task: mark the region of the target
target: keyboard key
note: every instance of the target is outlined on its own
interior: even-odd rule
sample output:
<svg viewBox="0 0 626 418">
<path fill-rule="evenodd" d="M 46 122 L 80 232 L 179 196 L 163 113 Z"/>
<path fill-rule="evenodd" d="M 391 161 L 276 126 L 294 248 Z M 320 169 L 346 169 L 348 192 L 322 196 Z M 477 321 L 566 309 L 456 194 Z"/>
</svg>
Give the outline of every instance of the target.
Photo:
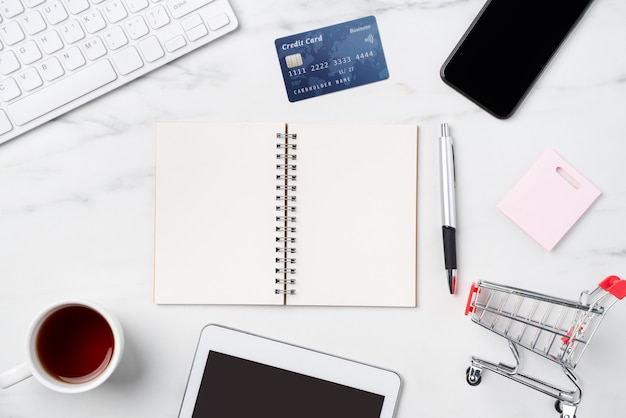
<svg viewBox="0 0 626 418">
<path fill-rule="evenodd" d="M 115 65 L 121 75 L 126 75 L 142 67 L 143 66 L 143 62 L 137 50 L 134 46 L 132 46 L 120 52 L 115 54 L 112 58 Z"/>
<path fill-rule="evenodd" d="M 183 19 L 181 23 L 182 28 L 186 31 L 188 31 L 199 25 L 203 25 L 203 23 L 202 19 L 200 15 L 196 13 L 187 18 Z"/>
<path fill-rule="evenodd" d="M 88 59 L 93 61 L 101 57 L 107 53 L 106 47 L 105 47 L 103 42 L 98 36 L 91 38 L 82 43 L 82 47 Z"/>
<path fill-rule="evenodd" d="M 27 64 L 25 65 L 31 64 L 38 60 L 42 58 L 42 54 L 38 47 L 34 41 L 30 40 L 21 44 L 17 50 L 20 59 L 22 63 Z"/>
<path fill-rule="evenodd" d="M 38 43 L 46 54 L 50 55 L 58 51 L 63 48 L 63 43 L 57 31 L 52 30 L 40 35 L 37 39 Z"/>
<path fill-rule="evenodd" d="M 149 3 L 148 0 L 126 0 L 126 4 L 128 8 L 128 10 L 132 13 L 136 13 L 148 7 Z"/>
<path fill-rule="evenodd" d="M 159 41 L 156 36 L 152 36 L 147 38 L 139 43 L 140 50 L 144 57 L 146 61 L 150 63 L 155 61 L 164 56 L 164 51 Z"/>
<path fill-rule="evenodd" d="M 45 80 L 50 81 L 54 80 L 64 74 L 63 68 L 60 62 L 55 56 L 44 61 L 37 65 L 38 70 L 40 71 L 43 76 Z"/>
<path fill-rule="evenodd" d="M 75 99 L 93 91 L 115 80 L 117 76 L 109 60 L 104 59 L 53 84 L 7 106 L 8 112 L 14 122 L 18 125 L 23 125 L 36 118 L 44 115 Z"/>
<path fill-rule="evenodd" d="M 25 39 L 25 35 L 17 21 L 12 20 L 8 22 L 4 25 L 0 27 L 0 34 L 6 45 L 13 45 Z"/>
<path fill-rule="evenodd" d="M 116 23 L 127 17 L 127 13 L 121 1 L 122 0 L 112 0 L 105 4 L 102 9 L 107 19 L 111 23 Z"/>
<path fill-rule="evenodd" d="M 60 31 L 67 44 L 72 44 L 84 38 L 85 34 L 80 24 L 77 20 L 71 20 L 60 26 Z"/>
<path fill-rule="evenodd" d="M 20 14 L 25 10 L 20 0 L 0 0 L 0 10 L 2 10 L 4 16 L 9 19 L 16 16 Z"/>
<path fill-rule="evenodd" d="M 13 127 L 6 114 L 3 110 L 0 110 L 0 134 L 3 134 L 8 132 L 12 130 L 14 128 Z"/>
<path fill-rule="evenodd" d="M 143 17 L 141 16 L 136 16 L 126 21 L 124 25 L 129 36 L 132 40 L 138 39 L 149 33 L 149 29 Z"/>
<path fill-rule="evenodd" d="M 16 82 L 14 78 L 8 78 L 0 81 L 0 99 L 5 102 L 7 102 L 21 95 L 21 91 Z"/>
<path fill-rule="evenodd" d="M 89 2 L 88 0 L 66 0 L 66 3 L 69 10 L 71 14 L 76 15 L 86 10 L 90 7 Z"/>
<path fill-rule="evenodd" d="M 50 25 L 55 25 L 67 19 L 68 15 L 63 5 L 60 1 L 55 1 L 50 4 L 45 6 L 41 9 L 44 13 L 44 15 L 48 21 Z"/>
<path fill-rule="evenodd" d="M 66 68 L 70 71 L 72 71 L 82 66 L 86 63 L 85 59 L 82 53 L 78 47 L 73 47 L 63 52 L 60 56 L 61 60 Z"/>
<path fill-rule="evenodd" d="M 216 31 L 221 28 L 229 24 L 230 22 L 228 16 L 224 13 L 221 14 L 216 16 L 212 18 L 208 21 L 209 27 L 212 31 Z"/>
<path fill-rule="evenodd" d="M 106 23 L 102 14 L 100 10 L 94 9 L 81 17 L 84 26 L 86 31 L 92 34 L 106 27 Z"/>
<path fill-rule="evenodd" d="M 181 35 L 179 35 L 165 42 L 165 48 L 170 52 L 172 52 L 185 46 L 186 44 L 185 38 Z"/>
<path fill-rule="evenodd" d="M 166 4 L 171 13 L 173 17 L 177 19 L 190 13 L 207 4 L 211 3 L 214 0 L 167 0 Z"/>
<path fill-rule="evenodd" d="M 104 39 L 110 50 L 115 50 L 120 48 L 128 43 L 128 40 L 122 29 L 117 26 L 104 34 Z"/>
<path fill-rule="evenodd" d="M 32 9 L 33 8 L 45 2 L 45 0 L 24 0 L 24 3 L 27 7 Z"/>
<path fill-rule="evenodd" d="M 146 16 L 150 25 L 154 29 L 158 29 L 170 23 L 170 19 L 164 7 L 159 5 L 152 9 L 147 12 Z"/>
<path fill-rule="evenodd" d="M 6 51 L 0 55 L 0 74 L 7 75 L 19 69 L 21 66 L 18 59 L 13 51 Z"/>
<path fill-rule="evenodd" d="M 35 11 L 23 16 L 19 19 L 21 24 L 25 31 L 29 35 L 33 35 L 42 31 L 46 28 L 46 24 L 40 12 L 39 11 Z"/>
<path fill-rule="evenodd" d="M 23 91 L 28 92 L 33 90 L 42 85 L 43 81 L 35 68 L 32 67 L 28 68 L 17 76 L 17 80 L 19 84 Z"/>
<path fill-rule="evenodd" d="M 190 41 L 195 41 L 207 35 L 208 31 L 205 25 L 203 24 L 197 26 L 186 32 L 187 35 Z"/>
</svg>

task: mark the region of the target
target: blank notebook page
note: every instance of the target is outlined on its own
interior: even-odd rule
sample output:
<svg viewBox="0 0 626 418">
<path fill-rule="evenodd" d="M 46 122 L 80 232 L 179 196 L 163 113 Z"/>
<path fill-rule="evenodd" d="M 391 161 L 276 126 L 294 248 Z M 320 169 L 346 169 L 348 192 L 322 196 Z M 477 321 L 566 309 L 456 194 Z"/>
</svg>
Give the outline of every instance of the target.
<svg viewBox="0 0 626 418">
<path fill-rule="evenodd" d="M 297 275 L 296 295 L 288 297 L 296 304 L 311 305 L 355 305 L 414 306 L 416 277 L 417 131 L 416 126 L 338 126 L 289 124 L 289 130 L 298 134 L 298 150 L 297 187 L 302 192 L 297 193 Z"/>
</svg>

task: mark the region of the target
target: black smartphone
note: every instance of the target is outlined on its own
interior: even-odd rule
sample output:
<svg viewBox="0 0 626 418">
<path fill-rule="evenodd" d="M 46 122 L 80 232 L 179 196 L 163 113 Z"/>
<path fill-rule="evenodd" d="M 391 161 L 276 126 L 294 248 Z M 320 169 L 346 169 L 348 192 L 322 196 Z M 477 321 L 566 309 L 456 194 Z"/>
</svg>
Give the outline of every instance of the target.
<svg viewBox="0 0 626 418">
<path fill-rule="evenodd" d="M 512 115 L 533 84 L 563 41 L 587 9 L 593 0 L 488 0 L 441 68 L 441 77 L 446 83 L 495 116 L 504 119 Z"/>
</svg>

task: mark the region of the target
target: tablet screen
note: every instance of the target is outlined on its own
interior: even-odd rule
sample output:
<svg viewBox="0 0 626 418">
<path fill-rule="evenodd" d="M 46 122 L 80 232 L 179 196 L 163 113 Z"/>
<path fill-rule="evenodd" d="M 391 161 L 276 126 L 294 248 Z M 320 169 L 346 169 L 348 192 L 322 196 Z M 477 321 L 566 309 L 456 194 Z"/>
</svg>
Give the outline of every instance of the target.
<svg viewBox="0 0 626 418">
<path fill-rule="evenodd" d="M 401 385 L 400 375 L 392 371 L 218 325 L 210 324 L 203 328 L 197 346 L 178 418 L 206 418 L 210 417 L 231 418 L 268 417 L 275 418 L 344 418 L 348 417 L 371 418 L 393 418 L 399 397 Z"/>
<path fill-rule="evenodd" d="M 208 355 L 192 417 L 197 418 L 213 417 L 228 418 L 246 418 L 254 416 L 278 418 L 291 418 L 295 416 L 302 418 L 343 418 L 348 417 L 371 418 L 380 418 L 385 396 L 347 386 L 226 354 L 211 350 Z"/>
</svg>

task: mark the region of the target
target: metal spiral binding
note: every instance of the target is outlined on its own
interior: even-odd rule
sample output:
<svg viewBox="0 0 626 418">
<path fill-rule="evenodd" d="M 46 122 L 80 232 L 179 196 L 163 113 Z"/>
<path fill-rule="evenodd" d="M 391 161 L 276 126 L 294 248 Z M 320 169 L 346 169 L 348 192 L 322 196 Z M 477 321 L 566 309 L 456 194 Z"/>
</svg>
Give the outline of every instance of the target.
<svg viewBox="0 0 626 418">
<path fill-rule="evenodd" d="M 276 156 L 277 160 L 276 169 L 278 173 L 276 177 L 276 198 L 277 204 L 275 208 L 277 212 L 276 221 L 276 252 L 281 254 L 275 258 L 276 266 L 275 271 L 276 275 L 275 283 L 280 286 L 275 289 L 275 294 L 287 296 L 296 294 L 296 290 L 290 287 L 296 284 L 294 276 L 297 270 L 291 266 L 297 261 L 295 257 L 296 229 L 295 224 L 297 218 L 293 215 L 296 211 L 296 187 L 294 183 L 297 178 L 296 171 L 297 167 L 295 163 L 297 146 L 296 142 L 297 134 L 277 133 L 276 138 L 282 141 L 275 145 L 280 152 Z"/>
</svg>

